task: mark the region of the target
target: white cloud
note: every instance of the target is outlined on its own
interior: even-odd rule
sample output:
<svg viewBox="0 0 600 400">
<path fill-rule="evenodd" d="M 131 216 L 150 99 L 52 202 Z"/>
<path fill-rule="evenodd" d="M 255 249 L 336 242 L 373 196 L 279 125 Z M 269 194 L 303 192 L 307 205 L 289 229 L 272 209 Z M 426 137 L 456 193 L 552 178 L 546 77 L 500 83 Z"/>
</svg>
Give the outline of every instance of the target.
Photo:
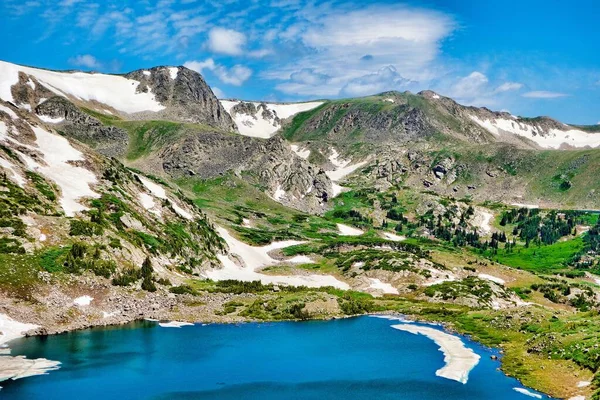
<svg viewBox="0 0 600 400">
<path fill-rule="evenodd" d="M 495 82 L 491 82 L 488 76 L 479 71 L 472 71 L 469 75 L 458 78 L 459 79 L 447 77 L 438 83 L 434 89 L 454 99 L 460 103 L 469 105 L 493 107 L 504 105 L 504 102 L 511 93 L 520 90 L 524 85 L 518 82 L 508 81 L 499 84 Z"/>
<path fill-rule="evenodd" d="M 316 72 L 313 68 L 306 68 L 299 71 L 295 72 L 290 75 L 290 80 L 297 83 L 311 85 L 317 85 L 322 84 L 327 82 L 330 77 L 328 75 Z"/>
<path fill-rule="evenodd" d="M 216 53 L 231 55 L 239 55 L 243 53 L 243 48 L 247 41 L 246 37 L 244 34 L 234 30 L 217 27 L 211 29 L 209 32 L 207 45 L 210 50 Z"/>
<path fill-rule="evenodd" d="M 400 41 L 405 41 L 409 43 L 431 44 L 446 36 L 452 28 L 453 24 L 451 19 L 442 14 L 434 12 L 400 6 L 401 7 L 375 7 L 343 13 L 333 13 L 322 19 L 318 25 L 310 28 L 302 35 L 303 41 L 311 47 L 320 48 L 362 46 L 376 47 L 377 43 L 385 42 L 389 40 Z"/>
<path fill-rule="evenodd" d="M 221 81 L 235 86 L 239 86 L 252 76 L 252 70 L 242 65 L 236 65 L 229 69 L 220 66 L 213 71 Z"/>
<path fill-rule="evenodd" d="M 301 11 L 303 19 L 280 30 L 276 33 L 269 32 L 269 37 L 278 39 L 285 46 L 280 53 L 299 55 L 290 62 L 278 65 L 263 74 L 264 78 L 279 80 L 276 88 L 284 93 L 300 95 L 337 95 L 343 93 L 366 93 L 370 90 L 379 91 L 395 89 L 398 85 L 398 80 L 389 77 L 389 70 L 381 70 L 391 66 L 400 76 L 412 81 L 430 75 L 428 69 L 439 54 L 440 44 L 454 29 L 456 24 L 451 17 L 440 12 L 400 5 L 370 6 L 359 9 L 348 9 L 349 5 L 325 5 L 307 7 Z M 316 85 L 308 81 L 303 82 L 296 78 L 307 70 L 311 70 L 313 76 L 326 75 L 330 78 Z"/>
<path fill-rule="evenodd" d="M 248 54 L 249 57 L 256 58 L 262 58 L 273 53 L 272 50 L 266 49 L 260 49 L 258 50 L 250 51 Z"/>
<path fill-rule="evenodd" d="M 236 86 L 240 86 L 241 85 L 252 76 L 253 71 L 249 68 L 239 64 L 232 67 L 228 68 L 215 62 L 212 58 L 202 61 L 189 61 L 183 64 L 184 66 L 197 72 L 202 73 L 204 69 L 211 71 L 218 79 L 224 83 Z"/>
<path fill-rule="evenodd" d="M 353 79 L 344 86 L 340 94 L 351 96 L 361 96 L 373 94 L 389 90 L 397 90 L 408 83 L 409 81 L 400 75 L 393 66 L 387 66 L 372 74 L 365 75 L 361 77 Z"/>
<path fill-rule="evenodd" d="M 481 96 L 487 89 L 489 80 L 488 80 L 487 76 L 480 72 L 476 71 L 458 80 L 452 87 L 450 95 L 460 100 L 471 99 Z"/>
<path fill-rule="evenodd" d="M 496 88 L 495 91 L 496 93 L 500 93 L 517 90 L 521 89 L 523 86 L 523 84 L 516 82 L 505 82 Z"/>
<path fill-rule="evenodd" d="M 189 61 L 184 63 L 185 67 L 195 71 L 202 74 L 203 70 L 206 69 L 212 70 L 214 69 L 216 64 L 212 58 L 202 61 Z"/>
<path fill-rule="evenodd" d="M 64 0 L 60 2 L 60 6 L 67 7 L 71 7 L 78 3 L 82 2 L 84 0 Z"/>
<path fill-rule="evenodd" d="M 102 63 L 97 60 L 94 56 L 88 54 L 84 55 L 79 55 L 75 57 L 69 59 L 69 63 L 74 65 L 91 69 L 100 69 L 103 67 Z"/>
<path fill-rule="evenodd" d="M 528 98 L 547 99 L 551 99 L 569 96 L 571 95 L 563 93 L 548 91 L 531 91 L 523 94 L 522 96 Z"/>
<path fill-rule="evenodd" d="M 226 98 L 226 96 L 224 92 L 219 88 L 215 86 L 210 87 L 217 98 L 222 99 Z"/>
</svg>

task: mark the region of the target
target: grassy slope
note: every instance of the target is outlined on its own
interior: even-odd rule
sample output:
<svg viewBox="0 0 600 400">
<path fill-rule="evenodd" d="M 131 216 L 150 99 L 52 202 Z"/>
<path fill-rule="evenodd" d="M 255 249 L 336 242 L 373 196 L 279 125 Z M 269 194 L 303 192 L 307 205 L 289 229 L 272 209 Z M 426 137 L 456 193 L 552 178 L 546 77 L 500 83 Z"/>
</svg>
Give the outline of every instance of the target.
<svg viewBox="0 0 600 400">
<path fill-rule="evenodd" d="M 519 247 L 512 253 L 507 253 L 503 250 L 499 250 L 498 255 L 490 255 L 489 257 L 502 264 L 512 267 L 527 270 L 541 272 L 549 272 L 553 270 L 561 270 L 565 269 L 565 265 L 572 257 L 575 254 L 582 250 L 584 245 L 581 237 L 564 241 L 560 241 L 552 245 L 538 246 L 533 245 L 528 248 Z"/>
<path fill-rule="evenodd" d="M 191 132 L 198 132 L 215 131 L 215 128 L 206 125 L 175 122 L 158 120 L 148 121 L 131 121 L 123 120 L 118 117 L 104 114 L 88 109 L 82 109 L 88 114 L 100 120 L 104 125 L 113 126 L 123 129 L 129 134 L 129 146 L 126 153 L 126 161 L 133 161 L 145 157 L 158 150 L 164 146 Z M 223 131 L 222 134 L 231 134 Z"/>
</svg>

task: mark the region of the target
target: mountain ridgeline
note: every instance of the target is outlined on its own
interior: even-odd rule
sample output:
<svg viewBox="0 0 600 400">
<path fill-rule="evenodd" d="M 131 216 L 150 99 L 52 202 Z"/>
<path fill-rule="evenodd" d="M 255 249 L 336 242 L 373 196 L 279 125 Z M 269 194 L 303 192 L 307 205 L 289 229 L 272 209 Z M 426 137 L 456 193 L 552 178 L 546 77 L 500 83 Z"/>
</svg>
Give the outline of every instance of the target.
<svg viewBox="0 0 600 400">
<path fill-rule="evenodd" d="M 23 109 L 29 109 L 64 135 L 82 142 L 104 155 L 117 158 L 127 165 L 170 179 L 196 178 L 211 179 L 230 173 L 245 177 L 284 204 L 313 213 L 322 213 L 328 208 L 327 201 L 339 192 L 337 181 L 346 178 L 347 172 L 336 173 L 342 162 L 346 165 L 359 164 L 363 173 L 356 176 L 361 185 L 380 187 L 401 182 L 447 195 L 505 202 L 527 202 L 569 207 L 594 207 L 591 201 L 597 187 L 591 180 L 600 141 L 599 127 L 569 126 L 546 117 L 523 118 L 482 108 L 467 107 L 431 91 L 412 93 L 388 92 L 368 97 L 308 103 L 282 104 L 218 100 L 201 75 L 184 67 L 158 67 L 136 71 L 120 76 L 76 72 L 60 73 L 0 63 L 7 79 L 15 79 L 3 98 Z M 530 177 L 541 174 L 541 179 L 534 182 Z M 540 194 L 550 192 L 544 200 Z"/>
<path fill-rule="evenodd" d="M 0 62 L 0 305 L 6 314 L 42 335 L 93 326 L 122 323 L 142 319 L 227 322 L 319 319 L 384 311 L 397 312 L 430 321 L 445 322 L 489 346 L 505 346 L 504 370 L 528 385 L 560 398 L 591 394 L 596 384 L 577 386 L 600 369 L 597 339 L 600 304 L 600 222 L 597 214 L 600 185 L 600 126 L 573 126 L 545 117 L 529 118 L 463 105 L 434 92 L 390 92 L 359 98 L 287 103 L 217 99 L 201 75 L 184 67 L 155 67 L 118 75 L 72 71 L 58 72 Z M 3 356 L 26 369 L 32 360 Z"/>
</svg>

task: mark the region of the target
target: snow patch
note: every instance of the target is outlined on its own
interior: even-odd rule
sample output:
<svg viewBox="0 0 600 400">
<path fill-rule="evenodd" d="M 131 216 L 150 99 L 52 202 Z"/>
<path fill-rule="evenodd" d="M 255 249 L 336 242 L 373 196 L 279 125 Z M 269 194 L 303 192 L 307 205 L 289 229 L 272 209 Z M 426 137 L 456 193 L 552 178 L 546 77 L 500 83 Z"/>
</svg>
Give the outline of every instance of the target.
<svg viewBox="0 0 600 400">
<path fill-rule="evenodd" d="M 431 98 L 436 99 L 440 99 L 440 96 L 436 94 L 435 94 L 431 96 L 433 97 Z"/>
<path fill-rule="evenodd" d="M 146 210 L 150 210 L 154 208 L 155 204 L 154 199 L 149 195 L 145 193 L 140 193 L 139 195 L 140 201 L 142 205 Z"/>
<path fill-rule="evenodd" d="M 169 200 L 171 205 L 173 209 L 177 214 L 185 219 L 189 220 L 193 220 L 193 215 L 184 209 L 182 208 L 176 203 L 170 200 Z"/>
<path fill-rule="evenodd" d="M 452 275 L 448 275 L 448 276 L 440 278 L 438 278 L 432 281 L 426 283 L 423 285 L 427 287 L 430 286 L 437 285 L 446 282 L 452 282 L 456 281 L 456 277 L 455 277 Z"/>
<path fill-rule="evenodd" d="M 517 392 L 527 396 L 540 399 L 542 398 L 542 395 L 535 393 L 524 388 L 512 388 Z"/>
<path fill-rule="evenodd" d="M 405 240 L 406 238 L 405 236 L 401 236 L 388 232 L 383 232 L 383 236 L 387 239 L 392 241 L 396 241 L 396 242 Z"/>
<path fill-rule="evenodd" d="M 491 234 L 492 228 L 490 223 L 493 218 L 493 214 L 482 209 L 477 208 L 473 217 L 473 224 L 477 226 L 480 230 L 483 235 L 487 235 Z"/>
<path fill-rule="evenodd" d="M 90 171 L 84 168 L 71 165 L 70 161 L 85 161 L 83 154 L 73 147 L 66 138 L 50 133 L 39 127 L 32 127 L 35 134 L 37 147 L 25 146 L 34 150 L 38 150 L 43 154 L 46 165 L 42 165 L 23 153 L 17 152 L 23 159 L 29 168 L 40 173 L 54 182 L 60 187 L 62 195 L 59 201 L 66 215 L 71 217 L 80 211 L 89 209 L 77 201 L 82 198 L 87 197 L 96 198 L 100 196 L 89 187 L 97 182 L 96 176 Z M 2 133 L 0 128 L 0 139 Z"/>
<path fill-rule="evenodd" d="M 590 147 L 594 148 L 600 146 L 600 134 L 589 133 L 575 129 L 570 129 L 565 131 L 553 128 L 545 133 L 540 127 L 512 119 L 500 118 L 482 120 L 476 116 L 471 115 L 470 118 L 476 123 L 496 136 L 503 134 L 512 134 L 528 138 L 542 147 L 547 148 L 559 149 L 564 143 L 574 147 Z"/>
<path fill-rule="evenodd" d="M 314 262 L 310 257 L 309 257 L 305 255 L 297 255 L 285 261 L 292 263 L 301 264 L 315 263 Z"/>
<path fill-rule="evenodd" d="M 434 341 L 439 346 L 439 350 L 444 354 L 445 367 L 437 370 L 435 375 L 448 379 L 457 381 L 466 385 L 470 371 L 479 363 L 480 356 L 471 349 L 465 346 L 460 338 L 434 328 L 407 324 L 400 324 L 398 325 L 393 325 L 392 328 L 418 335 L 419 334 L 423 335 Z"/>
<path fill-rule="evenodd" d="M 336 149 L 332 148 L 329 160 L 334 167 L 335 170 L 325 171 L 327 175 L 332 181 L 337 182 L 339 181 L 359 168 L 365 165 L 366 161 L 361 162 L 351 165 L 351 160 L 346 160 L 340 159 L 340 156 Z"/>
<path fill-rule="evenodd" d="M 170 75 L 171 79 L 174 80 L 177 78 L 179 72 L 179 68 L 175 67 L 170 67 L 168 68 Z"/>
<path fill-rule="evenodd" d="M 490 132 L 497 136 L 501 135 L 500 134 L 498 128 L 489 120 L 482 120 L 475 116 L 470 115 L 470 118 L 479 125 Z"/>
<path fill-rule="evenodd" d="M 149 76 L 147 77 L 151 76 L 151 72 L 147 70 L 145 70 L 141 72 L 144 74 L 142 75 Z"/>
<path fill-rule="evenodd" d="M 60 368 L 61 362 L 49 360 L 44 358 L 34 359 L 27 359 L 23 356 L 12 357 L 10 356 L 2 356 L 0 359 L 0 381 L 4 381 L 9 379 L 13 380 L 40 375 L 45 375 L 50 371 L 56 370 Z"/>
<path fill-rule="evenodd" d="M 144 186 L 156 197 L 160 199 L 166 200 L 167 198 L 166 192 L 163 187 L 157 184 L 142 176 L 138 175 L 138 177 Z"/>
<path fill-rule="evenodd" d="M 26 182 L 25 178 L 24 178 L 18 173 L 17 172 L 16 167 L 10 162 L 2 158 L 0 158 L 0 167 L 1 167 L 9 171 L 12 175 L 9 176 L 18 186 L 22 188 L 25 186 Z"/>
<path fill-rule="evenodd" d="M 523 208 L 534 209 L 538 209 L 539 207 L 539 205 L 529 204 L 515 203 L 511 203 L 511 205 L 516 207 Z"/>
<path fill-rule="evenodd" d="M 478 277 L 481 279 L 487 280 L 498 284 L 501 285 L 505 285 L 505 280 L 491 275 L 480 273 L 482 274 L 478 274 Z"/>
<path fill-rule="evenodd" d="M 13 119 L 18 119 L 18 115 L 11 109 L 1 104 L 0 105 L 0 111 L 2 111 L 6 113 Z M 1 81 L 0 84 L 1 86 Z"/>
<path fill-rule="evenodd" d="M 229 234 L 227 230 L 221 227 L 217 227 L 217 231 L 227 244 L 229 248 L 230 254 L 236 256 L 238 260 L 242 262 L 243 266 L 236 264 L 230 256 L 222 255 L 217 256 L 222 265 L 222 269 L 216 269 L 205 272 L 205 276 L 210 279 L 217 281 L 231 279 L 246 281 L 254 281 L 258 280 L 265 284 L 317 287 L 330 286 L 345 290 L 350 289 L 349 285 L 329 275 L 294 275 L 280 276 L 263 274 L 257 271 L 262 268 L 273 265 L 277 265 L 281 262 L 272 258 L 268 254 L 270 251 L 304 243 L 304 242 L 290 240 L 278 242 L 274 242 L 266 246 L 258 247 L 251 246 L 238 240 Z"/>
<path fill-rule="evenodd" d="M 176 321 L 171 321 L 169 322 L 159 322 L 159 326 L 161 327 L 168 328 L 180 328 L 184 326 L 191 326 L 195 325 L 193 323 Z"/>
<path fill-rule="evenodd" d="M 256 113 L 252 115 L 239 113 L 232 116 L 240 134 L 247 136 L 262 138 L 270 138 L 278 131 L 281 125 L 278 121 L 273 118 L 263 118 L 263 112 L 267 110 L 267 114 L 274 114 L 281 120 L 289 118 L 301 112 L 307 111 L 320 106 L 323 102 L 294 103 L 286 104 L 266 103 L 252 102 L 256 108 Z M 220 100 L 221 104 L 230 115 L 234 106 L 241 103 L 240 101 L 224 100 Z"/>
<path fill-rule="evenodd" d="M 277 188 L 274 193 L 273 198 L 278 201 L 280 201 L 284 196 L 285 198 L 286 193 L 281 187 L 281 185 L 278 185 Z"/>
<path fill-rule="evenodd" d="M 385 283 L 378 279 L 374 278 L 369 278 L 370 282 L 371 282 L 369 288 L 370 289 L 381 291 L 385 294 L 399 294 L 398 290 L 390 284 L 389 283 Z"/>
<path fill-rule="evenodd" d="M 165 189 L 161 186 L 142 176 L 138 175 L 138 177 L 146 189 L 150 191 L 153 196 L 162 200 L 167 200 L 171 205 L 174 211 L 180 216 L 188 220 L 193 220 L 193 215 L 184 209 L 175 202 L 168 198 Z M 148 211 L 154 207 L 154 201 L 146 194 L 140 194 L 140 198 L 144 206 Z M 152 205 L 150 205 L 150 201 L 152 201 Z M 144 196 L 144 199 L 141 197 Z"/>
<path fill-rule="evenodd" d="M 60 123 L 64 121 L 64 118 L 62 117 L 54 118 L 44 115 L 38 115 L 38 118 L 42 121 L 47 123 L 56 124 Z"/>
<path fill-rule="evenodd" d="M 346 225 L 338 223 L 337 226 L 338 232 L 339 230 L 339 235 L 344 236 L 359 236 L 363 234 L 364 233 L 362 230 Z"/>
<path fill-rule="evenodd" d="M 153 197 L 145 193 L 139 193 L 139 198 L 142 205 L 145 209 L 153 213 L 159 217 L 161 216 L 161 211 L 155 208 L 156 205 Z"/>
<path fill-rule="evenodd" d="M 24 333 L 30 330 L 38 328 L 38 326 L 33 324 L 22 323 L 14 320 L 8 316 L 4 314 L 0 314 L 0 344 L 4 345 L 10 341 L 24 336 Z"/>
<path fill-rule="evenodd" d="M 332 189 L 333 197 L 336 197 L 343 192 L 347 190 L 348 189 L 338 184 L 332 182 Z"/>
<path fill-rule="evenodd" d="M 81 307 L 90 305 L 90 304 L 93 299 L 93 298 L 87 295 L 83 295 L 85 296 L 81 296 L 73 300 L 73 304 L 74 304 Z"/>
<path fill-rule="evenodd" d="M 308 159 L 310 155 L 311 151 L 308 149 L 302 149 L 297 145 L 292 144 L 291 147 L 292 151 L 298 155 L 300 157 L 304 159 Z"/>
<path fill-rule="evenodd" d="M 151 92 L 136 92 L 139 82 L 122 76 L 79 72 L 56 72 L 26 67 L 0 61 L 0 98 L 14 103 L 10 89 L 18 80 L 18 73 L 23 72 L 34 77 L 43 85 L 56 94 L 65 97 L 72 96 L 82 100 L 91 101 L 97 101 L 118 110 L 128 113 L 133 113 L 145 111 L 160 111 L 165 108 L 155 98 Z"/>
</svg>

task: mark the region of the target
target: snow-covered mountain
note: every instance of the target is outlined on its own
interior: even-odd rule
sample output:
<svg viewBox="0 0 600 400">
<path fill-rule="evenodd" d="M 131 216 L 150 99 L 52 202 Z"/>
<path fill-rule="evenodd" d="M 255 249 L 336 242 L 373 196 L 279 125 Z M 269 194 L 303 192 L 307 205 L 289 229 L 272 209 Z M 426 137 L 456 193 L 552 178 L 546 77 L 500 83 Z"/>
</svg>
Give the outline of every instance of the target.
<svg viewBox="0 0 600 400">
<path fill-rule="evenodd" d="M 462 123 L 471 122 L 484 129 L 493 135 L 491 139 L 495 141 L 515 143 L 515 139 L 530 141 L 541 148 L 550 149 L 595 148 L 600 146 L 600 128 L 588 130 L 584 130 L 580 127 L 566 124 L 547 117 L 525 118 L 515 116 L 507 112 L 495 112 L 483 107 L 465 107 L 448 98 L 431 91 L 424 91 L 418 94 L 429 100 L 436 110 L 447 116 L 460 119 Z"/>
<path fill-rule="evenodd" d="M 157 67 L 149 69 L 134 71 L 125 75 L 113 75 L 72 71 L 52 71 L 22 66 L 0 61 L 0 99 L 31 111 L 54 95 L 66 98 L 78 106 L 82 106 L 100 113 L 132 119 L 159 119 L 201 123 L 229 130 L 236 130 L 234 124 L 200 74 L 183 67 Z"/>
<path fill-rule="evenodd" d="M 221 100 L 221 104 L 234 120 L 240 134 L 253 137 L 264 138 L 271 138 L 281 127 L 283 121 L 294 116 L 298 113 L 311 110 L 323 104 L 323 102 L 283 103 L 247 102 L 236 100 Z"/>
</svg>

